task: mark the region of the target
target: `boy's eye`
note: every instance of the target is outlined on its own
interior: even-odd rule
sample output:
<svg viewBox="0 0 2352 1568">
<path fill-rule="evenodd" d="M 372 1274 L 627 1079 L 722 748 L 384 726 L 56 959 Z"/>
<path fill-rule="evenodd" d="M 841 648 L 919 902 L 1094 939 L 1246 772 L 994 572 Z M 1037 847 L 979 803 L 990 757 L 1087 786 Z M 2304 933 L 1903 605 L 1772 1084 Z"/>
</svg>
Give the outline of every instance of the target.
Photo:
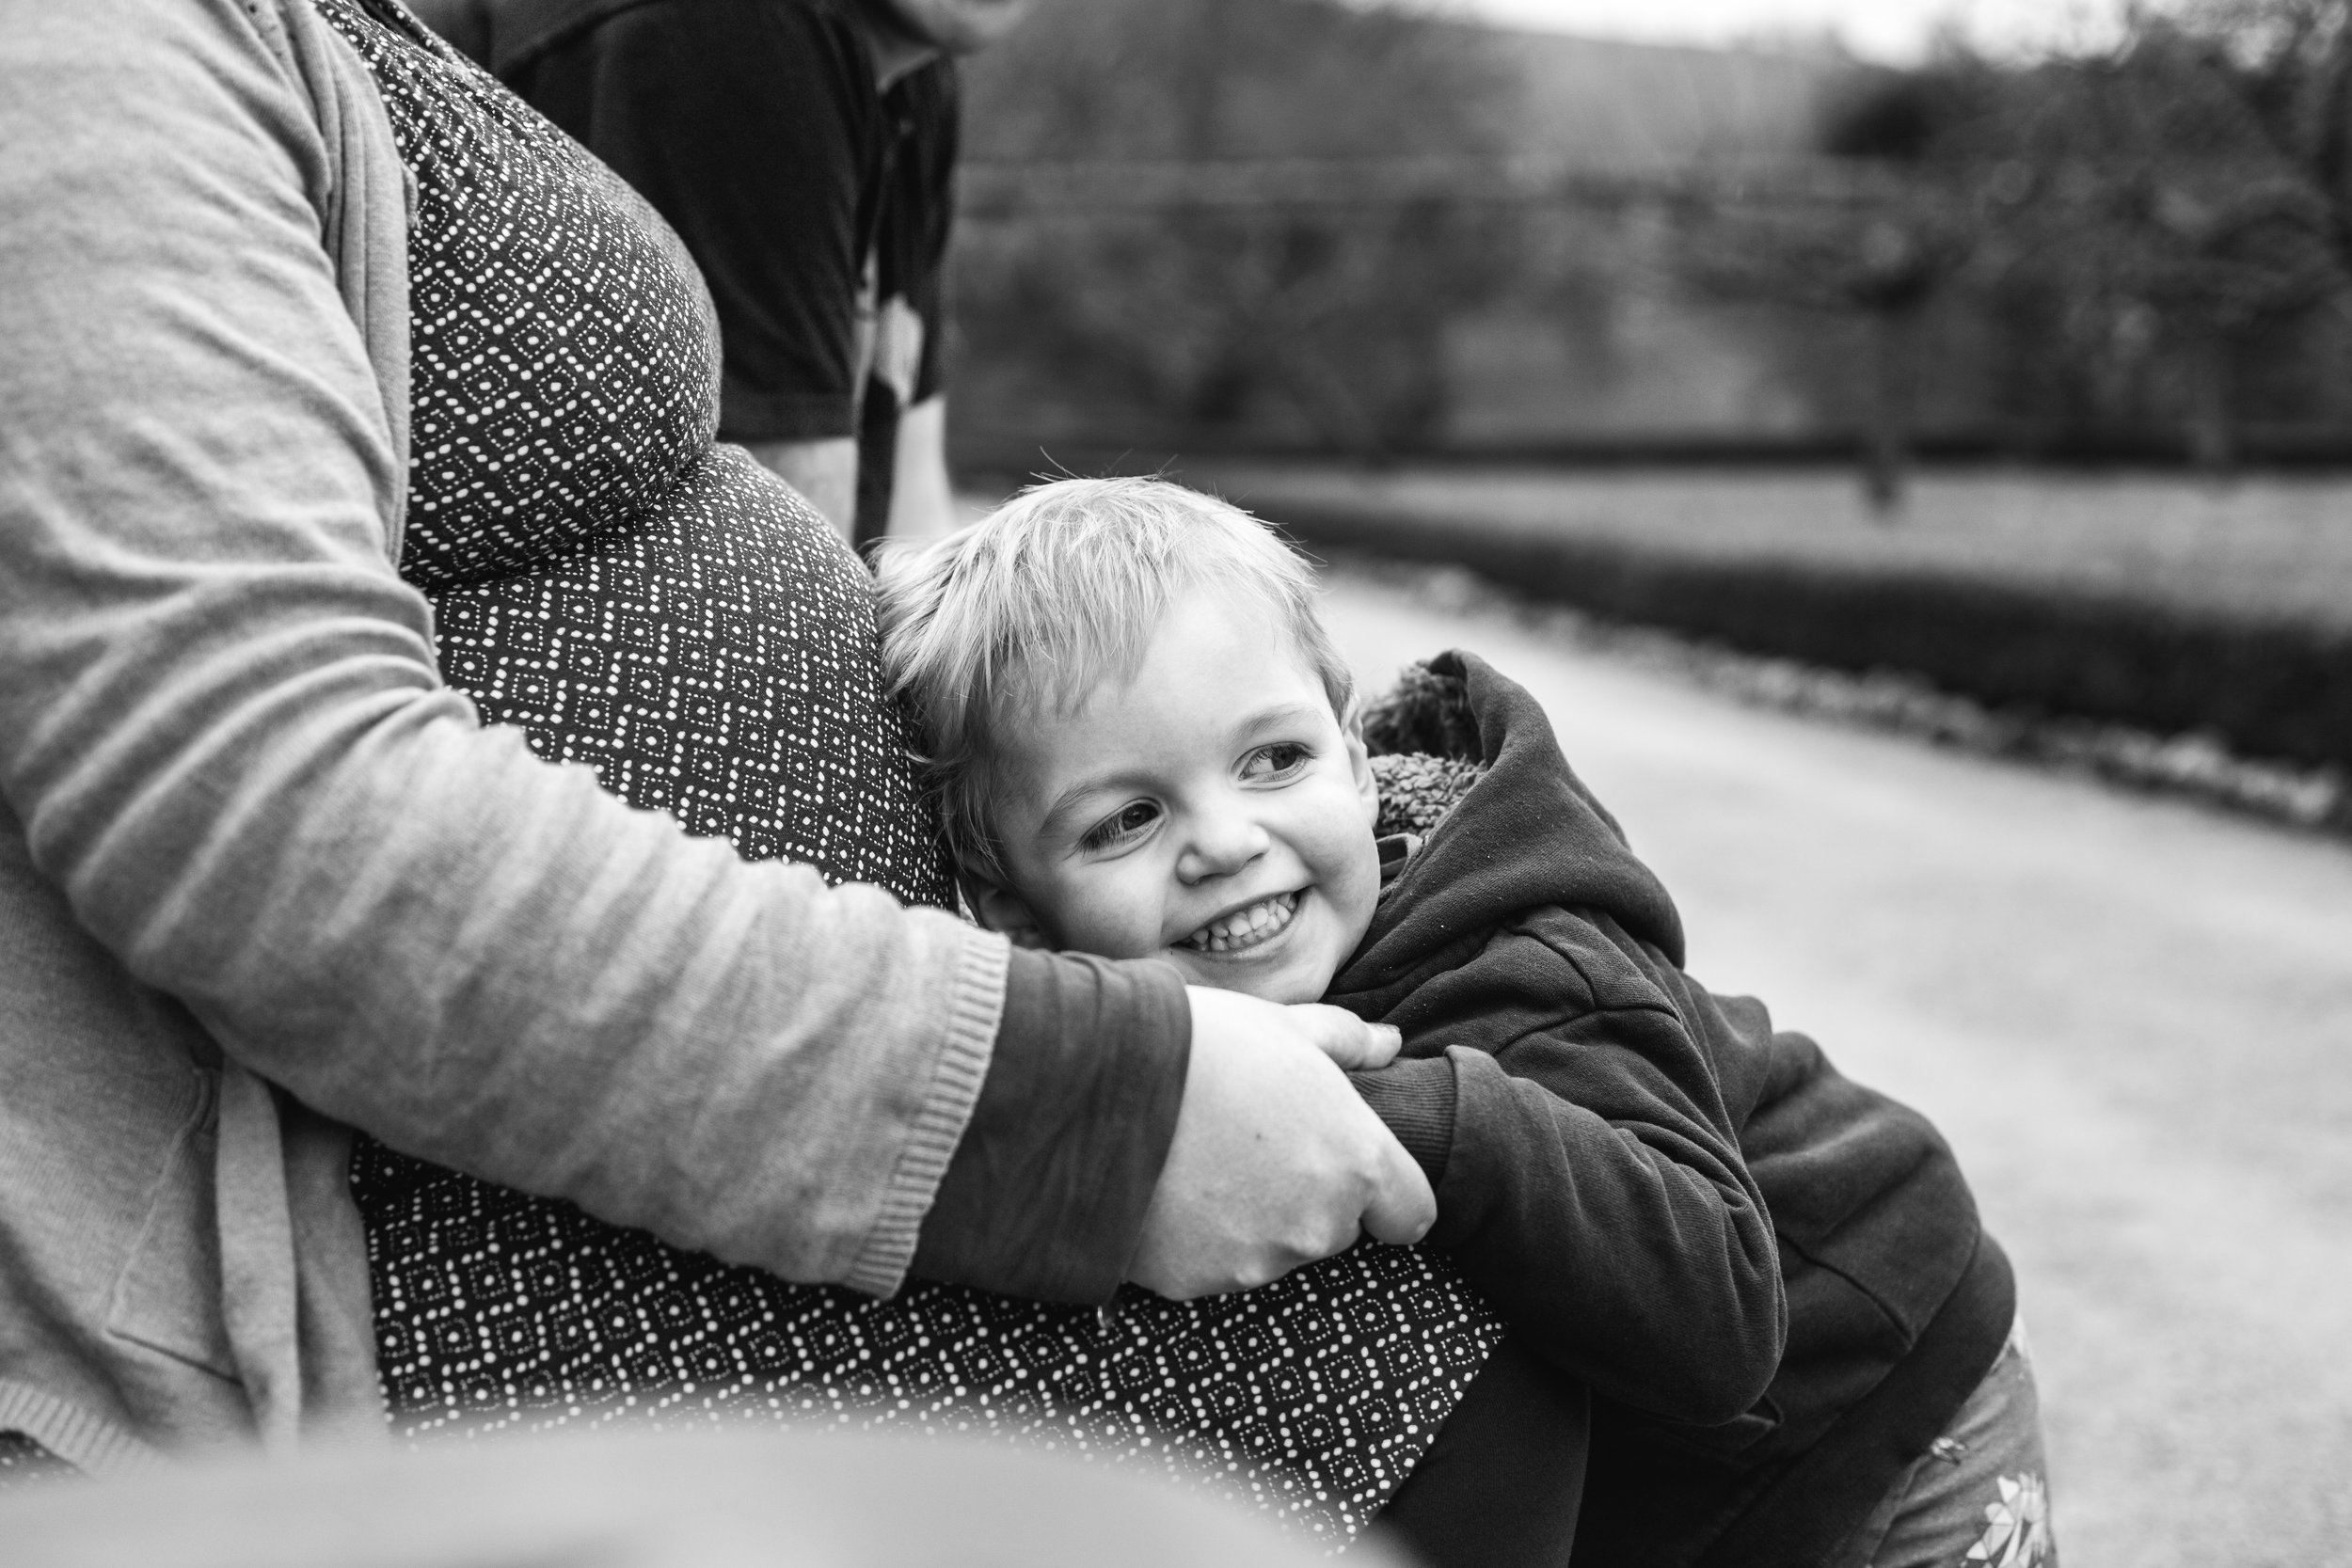
<svg viewBox="0 0 2352 1568">
<path fill-rule="evenodd" d="M 1283 776 L 1297 769 L 1311 756 L 1311 749 L 1303 744 L 1284 742 L 1263 747 L 1253 753 L 1244 767 L 1245 776 L 1254 779 L 1266 779 Z"/>
<path fill-rule="evenodd" d="M 1130 803 L 1094 826 L 1081 839 L 1081 847 L 1090 850 L 1108 847 L 1150 827 L 1160 816 L 1159 808 L 1152 802 L 1140 800 Z"/>
</svg>

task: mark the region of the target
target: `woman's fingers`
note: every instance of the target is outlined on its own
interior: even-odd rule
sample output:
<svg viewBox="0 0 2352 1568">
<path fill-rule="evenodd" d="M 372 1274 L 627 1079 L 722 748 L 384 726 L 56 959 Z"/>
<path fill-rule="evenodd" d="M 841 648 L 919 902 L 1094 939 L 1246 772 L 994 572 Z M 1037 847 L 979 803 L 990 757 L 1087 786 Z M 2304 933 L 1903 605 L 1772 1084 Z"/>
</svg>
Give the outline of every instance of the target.
<svg viewBox="0 0 2352 1568">
<path fill-rule="evenodd" d="M 1174 1134 L 1145 1222 L 1130 1277 L 1167 1296 L 1187 1297 L 1255 1287 L 1306 1262 L 1343 1250 L 1368 1229 L 1384 1240 L 1414 1240 L 1434 1220 L 1435 1207 L 1425 1177 L 1324 1052 L 1321 1030 L 1340 1038 L 1330 1021 L 1311 1022 L 1299 1016 L 1310 1011 L 1339 1014 L 1361 1036 L 1365 1026 L 1337 1009 L 1290 1009 L 1234 993 L 1192 987 L 1193 1036 L 1191 1060 Z"/>
<path fill-rule="evenodd" d="M 1417 1243 L 1434 1225 L 1438 1212 L 1433 1189 L 1419 1163 L 1391 1137 L 1388 1158 L 1361 1218 L 1362 1229 L 1376 1240 L 1392 1243 Z"/>
<path fill-rule="evenodd" d="M 1343 1070 L 1368 1070 L 1385 1067 L 1396 1057 L 1402 1047 L 1402 1033 L 1391 1025 L 1368 1023 L 1345 1009 L 1324 1004 L 1300 1004 L 1288 1008 L 1291 1019 L 1298 1024 L 1311 1041 Z"/>
</svg>

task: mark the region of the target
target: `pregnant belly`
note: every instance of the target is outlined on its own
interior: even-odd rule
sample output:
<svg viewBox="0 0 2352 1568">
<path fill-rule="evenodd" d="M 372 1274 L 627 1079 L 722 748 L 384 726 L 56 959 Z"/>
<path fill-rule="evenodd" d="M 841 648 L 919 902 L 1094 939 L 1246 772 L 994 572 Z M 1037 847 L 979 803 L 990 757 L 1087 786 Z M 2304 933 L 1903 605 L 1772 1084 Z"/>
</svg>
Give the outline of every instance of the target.
<svg viewBox="0 0 2352 1568">
<path fill-rule="evenodd" d="M 474 698 L 486 722 L 520 726 L 542 757 L 593 767 L 606 788 L 637 807 L 668 812 L 694 834 L 728 837 L 746 859 L 787 858 L 813 863 L 830 879 L 877 882 L 906 901 L 952 904 L 952 888 L 935 840 L 934 818 L 916 792 L 898 714 L 883 697 L 866 572 L 834 533 L 797 496 L 735 447 L 715 447 L 633 526 L 526 573 L 436 594 L 438 649 L 446 679 Z"/>
<path fill-rule="evenodd" d="M 397 1427 L 412 1436 L 651 1420 L 665 1425 L 755 1419 L 996 1435 L 1194 1480 L 1332 1544 L 1352 1538 L 1411 1470 L 1502 1334 L 1501 1322 L 1440 1256 L 1366 1244 L 1252 1292 L 1175 1304 L 1129 1289 L 1111 1313 L 1023 1303 L 946 1285 L 915 1284 L 889 1302 L 779 1280 L 603 1224 L 566 1203 L 496 1188 L 363 1142 L 352 1164 L 353 1189 L 367 1227 L 380 1378 Z M 897 712 L 882 699 L 865 572 L 820 519 L 739 451 L 720 448 L 637 529 L 529 573 L 437 594 L 442 667 L 492 722 L 520 725 L 542 756 L 594 767 L 607 789 L 756 857 L 789 856 L 914 899 L 947 901 L 950 887 L 905 756 Z"/>
</svg>

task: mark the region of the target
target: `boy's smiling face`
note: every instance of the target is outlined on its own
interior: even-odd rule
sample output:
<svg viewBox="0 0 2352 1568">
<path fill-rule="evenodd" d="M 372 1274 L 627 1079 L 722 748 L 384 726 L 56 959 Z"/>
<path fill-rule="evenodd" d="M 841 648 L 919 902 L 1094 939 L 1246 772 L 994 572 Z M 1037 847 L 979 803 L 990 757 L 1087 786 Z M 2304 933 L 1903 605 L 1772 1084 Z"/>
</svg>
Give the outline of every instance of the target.
<svg viewBox="0 0 2352 1568">
<path fill-rule="evenodd" d="M 997 738 L 993 823 L 1010 886 L 976 889 L 980 915 L 1001 930 L 1031 926 L 1052 945 L 1115 958 L 1160 957 L 1175 961 L 1189 981 L 1288 1003 L 1317 1000 L 1368 927 L 1380 882 L 1373 832 L 1377 799 L 1360 737 L 1336 717 L 1324 687 L 1275 614 L 1246 595 L 1205 586 L 1172 601 L 1131 682 L 1106 676 L 1070 715 L 1034 712 Z"/>
</svg>

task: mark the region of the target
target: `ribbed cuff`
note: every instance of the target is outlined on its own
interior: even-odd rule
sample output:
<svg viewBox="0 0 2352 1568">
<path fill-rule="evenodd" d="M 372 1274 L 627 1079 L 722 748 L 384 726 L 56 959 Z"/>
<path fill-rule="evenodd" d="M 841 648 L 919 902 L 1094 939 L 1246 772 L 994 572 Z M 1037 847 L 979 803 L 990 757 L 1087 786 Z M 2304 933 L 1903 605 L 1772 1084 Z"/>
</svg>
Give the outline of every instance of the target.
<svg viewBox="0 0 2352 1568">
<path fill-rule="evenodd" d="M 57 1396 L 10 1379 L 0 1379 L 0 1431 L 15 1431 L 30 1438 L 56 1458 L 92 1477 L 106 1477 L 135 1473 L 160 1464 L 163 1458 L 159 1451 L 114 1424 Z"/>
<path fill-rule="evenodd" d="M 1008 942 L 993 934 L 968 928 L 954 974 L 951 1008 L 927 1097 L 898 1164 L 872 1231 L 843 1283 L 867 1293 L 886 1296 L 896 1292 L 918 1254 L 920 1237 L 962 1143 L 966 1141 L 992 1075 L 992 1056 L 1009 998 Z"/>
<path fill-rule="evenodd" d="M 1457 1093 L 1454 1066 L 1447 1057 L 1441 1057 L 1400 1059 L 1383 1069 L 1350 1073 L 1358 1092 L 1422 1167 L 1434 1189 L 1443 1179 L 1455 1128 Z"/>
</svg>

